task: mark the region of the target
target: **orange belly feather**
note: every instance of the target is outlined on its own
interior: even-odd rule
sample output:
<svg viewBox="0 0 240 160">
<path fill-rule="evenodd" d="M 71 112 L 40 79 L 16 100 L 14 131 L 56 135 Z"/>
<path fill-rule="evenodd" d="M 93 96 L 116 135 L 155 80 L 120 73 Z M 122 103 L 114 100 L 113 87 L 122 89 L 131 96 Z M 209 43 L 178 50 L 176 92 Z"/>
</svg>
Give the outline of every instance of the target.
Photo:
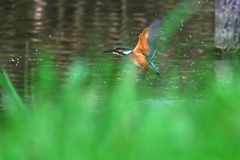
<svg viewBox="0 0 240 160">
<path fill-rule="evenodd" d="M 143 54 L 139 53 L 137 53 L 129 55 L 129 57 L 134 64 L 140 67 L 144 67 L 146 69 L 151 69 L 152 68 L 148 61 L 147 61 L 145 56 Z"/>
</svg>

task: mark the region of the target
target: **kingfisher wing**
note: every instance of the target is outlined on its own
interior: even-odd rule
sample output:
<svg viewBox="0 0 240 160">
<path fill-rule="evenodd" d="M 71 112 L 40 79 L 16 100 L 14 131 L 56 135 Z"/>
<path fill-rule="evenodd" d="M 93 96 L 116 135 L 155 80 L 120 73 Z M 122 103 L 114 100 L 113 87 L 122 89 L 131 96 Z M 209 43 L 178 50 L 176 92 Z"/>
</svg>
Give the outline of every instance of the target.
<svg viewBox="0 0 240 160">
<path fill-rule="evenodd" d="M 152 59 L 155 55 L 161 34 L 162 30 L 161 29 L 161 22 L 160 18 L 157 18 L 139 35 L 139 39 L 137 44 L 134 50 L 132 51 L 136 54 L 140 53 L 144 55 L 150 59 Z"/>
</svg>

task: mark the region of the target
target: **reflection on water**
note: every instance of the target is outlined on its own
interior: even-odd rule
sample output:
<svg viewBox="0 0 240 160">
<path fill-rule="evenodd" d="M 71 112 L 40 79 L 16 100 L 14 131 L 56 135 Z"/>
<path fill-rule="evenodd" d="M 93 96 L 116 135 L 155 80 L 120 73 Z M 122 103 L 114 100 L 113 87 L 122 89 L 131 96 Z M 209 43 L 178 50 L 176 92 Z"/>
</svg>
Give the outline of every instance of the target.
<svg viewBox="0 0 240 160">
<path fill-rule="evenodd" d="M 89 67 L 101 67 L 101 63 L 115 63 L 117 75 L 128 68 L 119 67 L 123 60 L 110 54 L 99 54 L 97 51 L 119 45 L 125 45 L 133 48 L 136 45 L 138 36 L 147 25 L 153 20 L 156 15 L 160 15 L 163 19 L 178 1 L 140 0 L 132 0 L 108 1 L 104 0 L 96 1 L 89 1 L 85 0 L 77 1 L 73 0 L 67 1 L 61 0 L 57 1 L 35 0 L 31 1 L 27 0 L 17 1 L 1 0 L 0 5 L 1 22 L 0 31 L 1 42 L 0 47 L 1 60 L 15 86 L 21 90 L 23 86 L 25 67 L 25 62 L 29 61 L 29 67 L 28 74 L 34 74 L 36 65 L 40 60 L 35 57 L 43 45 L 50 45 L 54 46 L 56 62 L 55 66 L 64 72 L 72 61 L 80 59 L 87 59 Z M 157 88 L 155 93 L 156 97 L 163 95 L 168 95 L 169 91 L 173 89 L 184 93 L 187 84 L 195 86 L 197 98 L 202 95 L 198 91 L 204 88 L 201 81 L 204 81 L 205 75 L 209 72 L 214 72 L 215 65 L 219 63 L 212 63 L 213 58 L 210 53 L 205 51 L 213 44 L 214 22 L 214 2 L 200 0 L 197 2 L 202 9 L 194 15 L 189 21 L 181 26 L 170 42 L 167 51 L 158 55 L 153 62 L 159 67 L 162 74 L 160 78 L 153 75 L 144 78 L 138 77 L 138 82 L 154 79 L 156 81 L 151 81 L 148 86 L 143 87 Z M 27 40 L 30 44 L 30 50 L 29 57 L 26 58 L 26 50 L 25 43 Z M 173 72 L 176 76 L 178 84 L 175 84 L 175 79 L 169 76 Z M 92 73 L 98 79 L 103 73 Z M 210 62 L 203 64 L 200 60 L 204 59 Z M 98 85 L 103 85 L 103 82 L 98 82 Z M 117 81 L 115 77 L 112 82 Z"/>
</svg>

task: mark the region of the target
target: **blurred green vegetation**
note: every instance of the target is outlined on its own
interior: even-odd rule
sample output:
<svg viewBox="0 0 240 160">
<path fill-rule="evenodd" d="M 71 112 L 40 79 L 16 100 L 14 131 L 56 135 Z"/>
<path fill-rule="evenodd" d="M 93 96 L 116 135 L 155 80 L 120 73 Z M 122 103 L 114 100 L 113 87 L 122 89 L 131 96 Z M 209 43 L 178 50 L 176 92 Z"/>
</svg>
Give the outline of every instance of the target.
<svg viewBox="0 0 240 160">
<path fill-rule="evenodd" d="M 89 84 L 88 81 L 91 76 L 84 63 L 76 62 L 70 68 L 64 80 L 64 84 L 61 88 L 56 88 L 56 84 L 61 78 L 58 74 L 53 64 L 53 59 L 47 57 L 38 67 L 39 72 L 34 79 L 36 80 L 35 90 L 31 91 L 34 96 L 26 102 L 20 98 L 11 83 L 6 73 L 0 73 L 1 84 L 4 88 L 7 99 L 11 98 L 16 103 L 5 103 L 5 112 L 1 113 L 0 130 L 0 142 L 1 150 L 0 159 L 96 159 L 239 159 L 240 134 L 240 112 L 239 103 L 240 87 L 239 83 L 240 77 L 239 73 L 234 71 L 234 78 L 232 83 L 214 83 L 212 78 L 207 79 L 209 84 L 208 92 L 200 99 L 189 99 L 183 96 L 179 99 L 171 100 L 167 104 L 167 99 L 163 100 L 154 100 L 144 103 L 136 98 L 140 94 L 143 96 L 151 93 L 146 92 L 137 92 L 137 83 L 134 70 L 130 69 L 121 76 L 123 80 L 116 84 L 105 85 L 107 93 L 103 95 L 98 95 L 98 88 Z M 235 67 L 239 66 L 239 61 L 237 58 Z M 54 94 L 59 96 L 53 99 Z M 190 89 L 189 94 L 193 94 Z M 54 91 L 49 93 L 45 91 Z M 105 69 L 109 69 L 107 65 Z"/>
<path fill-rule="evenodd" d="M 233 79 L 231 83 L 216 83 L 212 75 L 207 75 L 203 81 L 207 84 L 208 89 L 200 99 L 190 99 L 187 97 L 195 92 L 189 85 L 189 95 L 182 95 L 178 92 L 174 93 L 179 95 L 180 99 L 168 100 L 163 97 L 159 100 L 139 101 L 138 97 L 151 96 L 148 89 L 138 88 L 139 83 L 149 84 L 149 82 L 136 82 L 135 71 L 132 67 L 121 75 L 121 80 L 117 83 L 109 83 L 113 77 L 113 68 L 107 64 L 100 68 L 105 75 L 102 79 L 93 79 L 92 69 L 87 67 L 83 61 L 77 61 L 70 66 L 65 76 L 61 75 L 54 64 L 54 57 L 50 57 L 49 50 L 41 49 L 38 54 L 43 60 L 37 67 L 37 73 L 30 76 L 32 88 L 25 85 L 25 95 L 31 95 L 26 99 L 21 98 L 13 86 L 6 71 L 0 72 L 0 83 L 4 91 L 2 98 L 5 110 L 0 117 L 0 159 L 14 160 L 29 159 L 65 159 L 69 160 L 80 159 L 139 159 L 179 159 L 210 159 L 239 159 L 240 135 L 240 115 L 239 100 L 240 90 L 239 58 L 234 58 L 233 73 Z M 89 82 L 103 80 L 107 83 L 100 87 Z M 170 37 L 173 32 L 166 36 Z M 58 85 L 61 80 L 62 86 Z"/>
</svg>

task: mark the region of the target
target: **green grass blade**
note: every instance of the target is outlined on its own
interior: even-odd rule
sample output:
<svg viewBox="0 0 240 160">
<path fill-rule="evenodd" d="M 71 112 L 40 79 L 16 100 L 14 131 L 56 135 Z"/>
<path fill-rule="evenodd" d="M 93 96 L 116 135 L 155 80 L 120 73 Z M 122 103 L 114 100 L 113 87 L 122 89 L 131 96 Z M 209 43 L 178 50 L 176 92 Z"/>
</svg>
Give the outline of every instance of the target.
<svg viewBox="0 0 240 160">
<path fill-rule="evenodd" d="M 163 32 L 162 35 L 160 42 L 159 48 L 161 53 L 163 53 L 166 49 L 169 42 L 169 41 L 174 34 L 180 26 L 184 24 L 190 17 L 200 9 L 200 5 L 196 2 L 198 1 L 189 0 L 186 0 L 186 1 L 179 3 L 164 19 L 162 27 Z"/>
<path fill-rule="evenodd" d="M 23 108 L 21 109 L 25 108 L 25 107 L 21 98 L 18 94 L 16 90 L 11 82 L 7 73 L 5 70 L 6 69 L 1 68 L 2 70 L 2 72 L 0 74 L 0 83 L 3 88 L 8 95 L 9 96 L 14 100 L 18 107 Z M 5 107 L 7 107 L 6 105 Z"/>
</svg>

